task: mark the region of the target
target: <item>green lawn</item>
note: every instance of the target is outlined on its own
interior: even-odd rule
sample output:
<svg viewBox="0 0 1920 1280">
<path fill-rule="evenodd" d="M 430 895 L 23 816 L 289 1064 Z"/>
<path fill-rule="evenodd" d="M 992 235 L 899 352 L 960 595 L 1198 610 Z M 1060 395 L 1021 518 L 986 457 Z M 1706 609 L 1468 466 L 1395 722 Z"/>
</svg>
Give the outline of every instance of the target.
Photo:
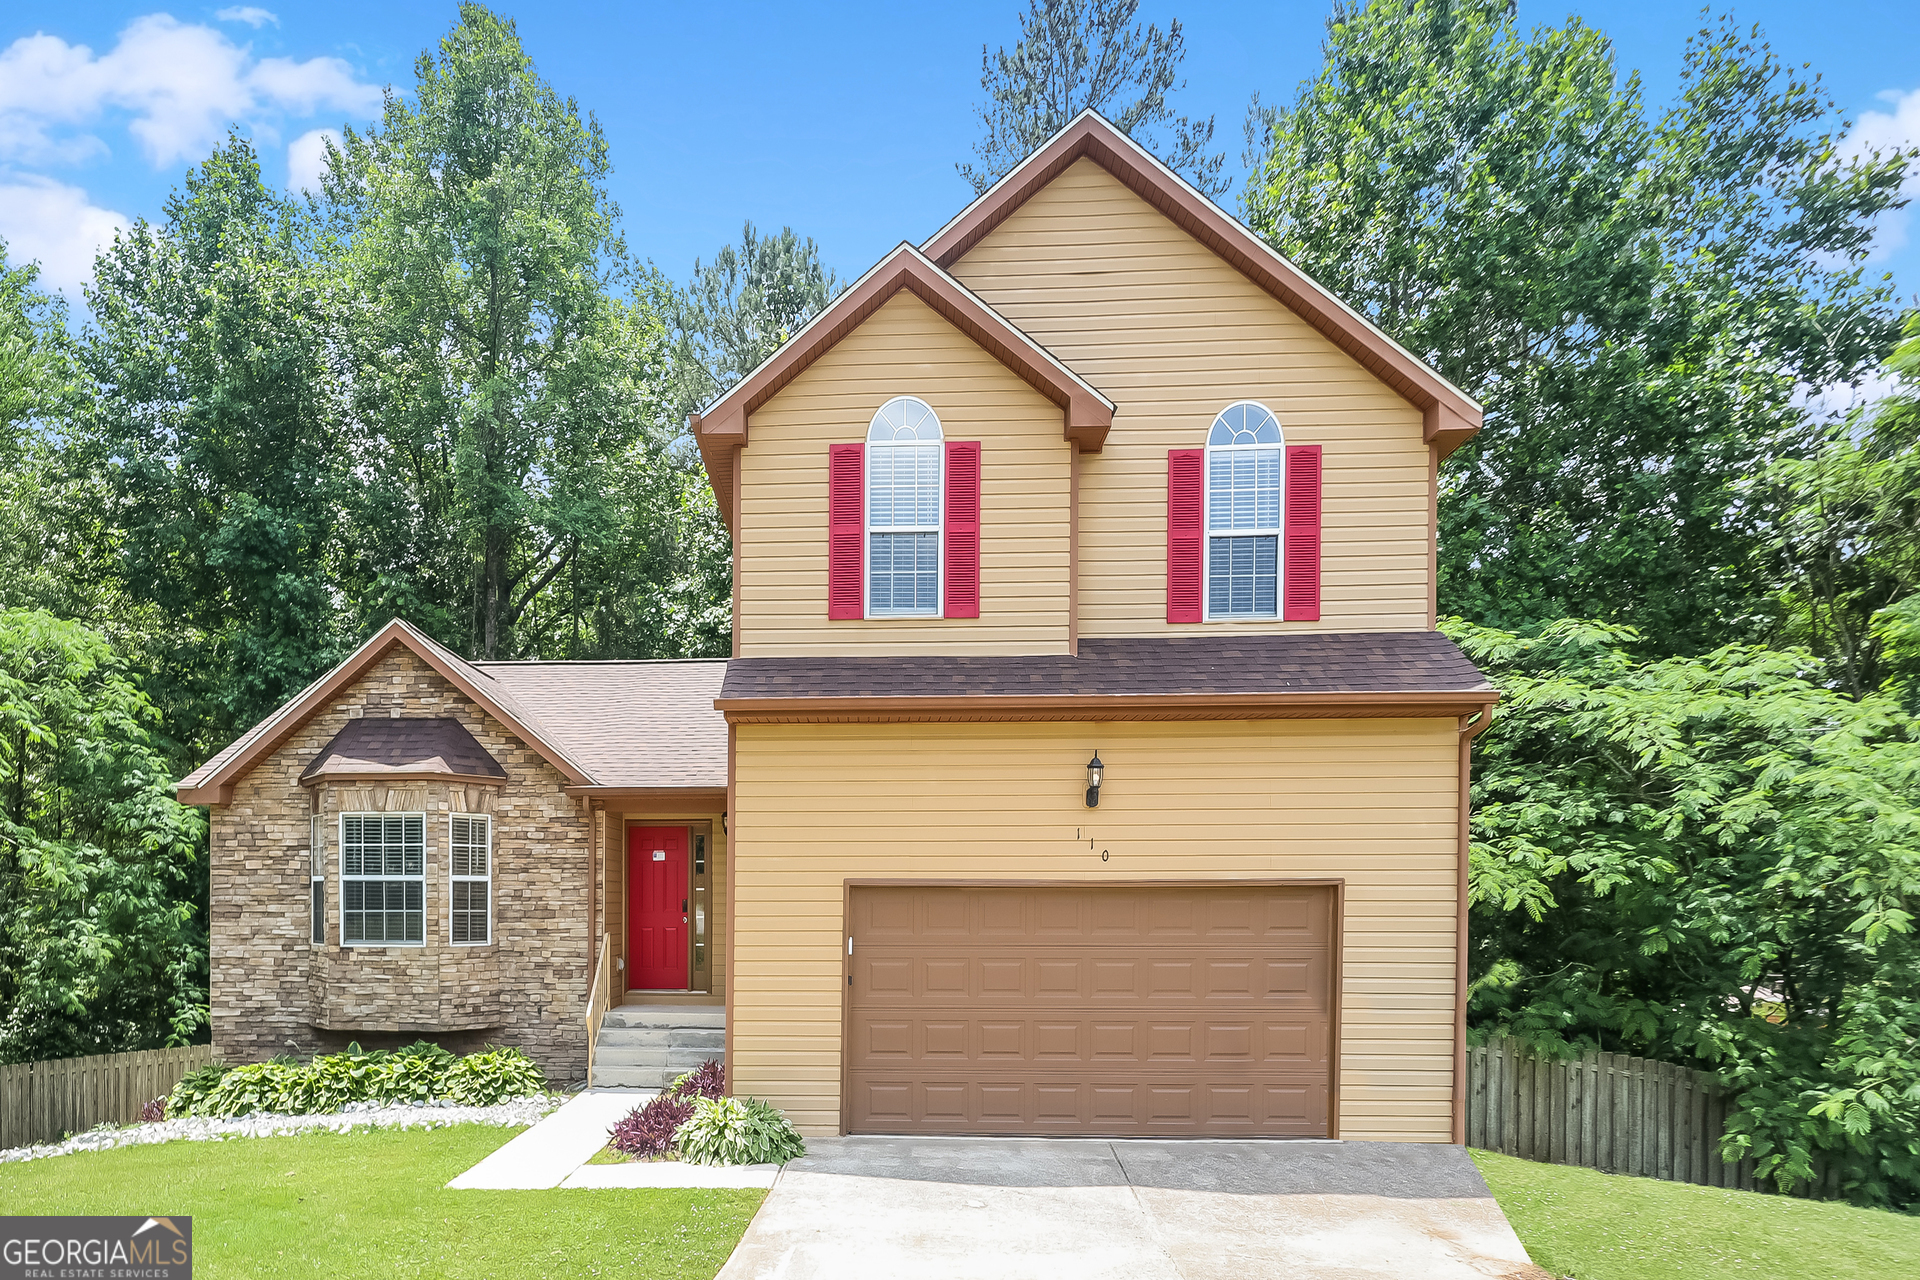
<svg viewBox="0 0 1920 1280">
<path fill-rule="evenodd" d="M 464 1124 L 447 1129 L 171 1143 L 0 1165 L 0 1204 L 8 1214 L 160 1214 L 193 1216 L 196 1277 L 452 1277 L 645 1276 L 650 1280 L 711 1279 L 733 1248 L 764 1196 L 764 1191 L 553 1190 L 549 1191 L 448 1191 L 443 1184 L 515 1135 L 516 1130 Z"/>
<path fill-rule="evenodd" d="M 1882 1280 L 1920 1274 L 1920 1218 L 1815 1201 L 1604 1174 L 1592 1170 L 1535 1163 L 1476 1150 L 1471 1155 L 1535 1262 L 1557 1275 L 1589 1280 Z"/>
</svg>

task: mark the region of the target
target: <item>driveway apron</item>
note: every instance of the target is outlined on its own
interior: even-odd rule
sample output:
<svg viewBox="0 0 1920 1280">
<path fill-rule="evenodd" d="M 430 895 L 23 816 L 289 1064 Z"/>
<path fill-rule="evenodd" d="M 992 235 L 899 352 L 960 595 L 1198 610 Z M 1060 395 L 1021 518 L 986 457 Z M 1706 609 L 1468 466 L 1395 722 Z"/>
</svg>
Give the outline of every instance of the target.
<svg viewBox="0 0 1920 1280">
<path fill-rule="evenodd" d="M 1529 1258 L 1462 1148 L 1414 1144 L 859 1137 L 809 1140 L 807 1157 L 788 1165 L 717 1280 L 878 1280 L 906 1276 L 927 1280 L 1247 1280 L 1268 1275 L 1314 1280 L 1551 1280 Z"/>
</svg>

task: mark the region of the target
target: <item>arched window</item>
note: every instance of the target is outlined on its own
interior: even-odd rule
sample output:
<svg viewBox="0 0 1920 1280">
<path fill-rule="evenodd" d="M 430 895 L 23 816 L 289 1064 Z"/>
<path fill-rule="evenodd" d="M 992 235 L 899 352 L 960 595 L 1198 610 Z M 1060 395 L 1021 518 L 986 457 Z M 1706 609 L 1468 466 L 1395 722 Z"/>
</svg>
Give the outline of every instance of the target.
<svg viewBox="0 0 1920 1280">
<path fill-rule="evenodd" d="M 1265 406 L 1252 402 L 1239 402 L 1223 410 L 1212 423 L 1206 447 L 1207 616 L 1211 618 L 1273 618 L 1278 616 L 1281 514 L 1284 488 L 1282 431 L 1276 418 Z"/>
<path fill-rule="evenodd" d="M 931 407 L 917 398 L 901 396 L 887 401 L 871 420 L 866 449 L 867 523 L 867 616 L 937 616 L 940 611 L 940 585 L 943 448 L 941 424 Z"/>
</svg>

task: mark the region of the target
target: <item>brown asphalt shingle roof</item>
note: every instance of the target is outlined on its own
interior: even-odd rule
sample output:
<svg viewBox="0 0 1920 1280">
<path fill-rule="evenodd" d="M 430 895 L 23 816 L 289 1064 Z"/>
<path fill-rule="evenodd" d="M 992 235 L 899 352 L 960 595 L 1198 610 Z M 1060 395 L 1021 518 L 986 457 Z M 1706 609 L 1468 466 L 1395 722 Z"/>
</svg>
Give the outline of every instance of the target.
<svg viewBox="0 0 1920 1280">
<path fill-rule="evenodd" d="M 481 662 L 469 664 L 484 678 L 501 687 L 603 787 L 726 787 L 727 726 L 714 705 L 728 663 L 724 660 L 539 662 Z"/>
<path fill-rule="evenodd" d="M 350 720 L 304 770 L 299 781 L 304 784 L 327 775 L 363 776 L 370 774 L 425 772 L 505 780 L 508 773 L 458 721 L 451 718 L 371 717 Z"/>
<path fill-rule="evenodd" d="M 1088 697 L 1150 695 L 1493 693 L 1484 676 L 1449 639 L 1437 632 L 1263 635 L 1081 640 L 1078 656 L 922 656 L 757 658 L 732 660 L 719 694 L 720 700 L 886 697 Z"/>
</svg>

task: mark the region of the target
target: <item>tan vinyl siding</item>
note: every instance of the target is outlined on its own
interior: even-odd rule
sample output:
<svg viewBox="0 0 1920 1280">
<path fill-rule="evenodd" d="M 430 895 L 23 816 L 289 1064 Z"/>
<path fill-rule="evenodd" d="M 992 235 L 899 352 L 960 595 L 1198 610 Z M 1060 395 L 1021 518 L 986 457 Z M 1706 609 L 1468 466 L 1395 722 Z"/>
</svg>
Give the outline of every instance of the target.
<svg viewBox="0 0 1920 1280">
<path fill-rule="evenodd" d="M 1189 632 L 1227 625 L 1264 630 L 1362 631 L 1424 629 L 1429 625 L 1429 457 L 1418 412 L 1333 344 L 1089 160 L 1082 159 L 1025 204 L 953 266 L 957 278 L 1117 403 L 1118 409 L 1104 452 L 1083 458 L 1080 479 L 1080 635 L 1091 637 Z M 1166 454 L 1170 448 L 1201 447 L 1213 416 L 1229 402 L 1256 399 L 1276 412 L 1289 443 L 1324 445 L 1323 605 L 1320 623 L 1241 622 L 1169 626 L 1165 621 Z"/>
<path fill-rule="evenodd" d="M 742 657 L 932 651 L 969 654 L 1066 652 L 1068 641 L 1069 450 L 1062 436 L 1062 412 L 912 295 L 900 293 L 751 417 L 749 446 L 740 452 L 741 507 L 736 550 L 741 616 L 735 622 Z M 863 441 L 874 412 L 895 395 L 917 395 L 937 411 L 946 440 L 982 442 L 981 608 L 978 620 L 915 619 L 827 621 L 827 465 L 829 444 Z"/>
<path fill-rule="evenodd" d="M 1354 1139 L 1445 1142 L 1449 1139 L 1453 1035 L 1457 732 L 1449 720 L 742 726 L 736 728 L 736 906 L 731 1078 L 741 1092 L 771 1099 L 813 1135 L 839 1132 L 844 882 L 849 878 L 1041 880 L 1251 878 L 1343 878 L 1346 883 L 1341 1027 L 1340 1136 Z M 1100 807 L 1084 808 L 1085 762 L 1097 747 L 1108 769 Z"/>
</svg>

